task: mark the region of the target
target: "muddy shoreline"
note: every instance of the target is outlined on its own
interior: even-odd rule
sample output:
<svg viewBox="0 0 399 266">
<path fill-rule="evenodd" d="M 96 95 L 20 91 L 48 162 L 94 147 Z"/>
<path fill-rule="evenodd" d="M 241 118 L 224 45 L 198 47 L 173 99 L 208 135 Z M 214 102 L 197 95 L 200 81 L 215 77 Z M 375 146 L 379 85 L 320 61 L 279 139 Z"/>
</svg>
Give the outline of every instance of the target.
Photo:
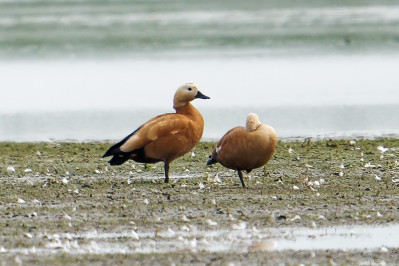
<svg viewBox="0 0 399 266">
<path fill-rule="evenodd" d="M 292 142 L 279 142 L 276 154 L 266 167 L 255 170 L 245 180 L 248 189 L 242 189 L 237 174 L 218 165 L 210 167 L 205 165 L 214 143 L 202 142 L 191 152 L 171 164 L 171 183 L 163 184 L 163 164 L 147 165 L 130 162 L 119 167 L 110 167 L 101 156 L 110 143 L 83 143 L 65 142 L 43 143 L 0 143 L 0 214 L 1 218 L 0 259 L 4 264 L 78 264 L 82 265 L 125 264 L 220 264 L 303 264 L 319 263 L 358 264 L 399 263 L 397 246 L 355 250 L 326 249 L 322 250 L 278 250 L 273 247 L 274 238 L 266 231 L 290 228 L 328 228 L 336 226 L 374 226 L 396 224 L 399 217 L 399 162 L 399 140 L 390 137 L 373 140 L 304 140 Z M 218 231 L 227 232 L 219 237 L 211 234 Z M 225 249 L 218 249 L 218 245 L 230 245 Z"/>
</svg>

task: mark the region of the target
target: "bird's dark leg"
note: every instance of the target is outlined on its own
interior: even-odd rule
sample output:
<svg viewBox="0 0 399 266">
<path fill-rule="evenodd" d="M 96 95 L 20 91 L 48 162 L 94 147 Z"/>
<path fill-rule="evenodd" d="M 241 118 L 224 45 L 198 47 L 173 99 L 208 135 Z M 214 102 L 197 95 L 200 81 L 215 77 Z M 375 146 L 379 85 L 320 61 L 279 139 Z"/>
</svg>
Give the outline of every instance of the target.
<svg viewBox="0 0 399 266">
<path fill-rule="evenodd" d="M 167 183 L 169 182 L 169 162 L 164 161 L 166 162 L 164 162 L 164 167 L 165 177 L 164 182 Z"/>
<path fill-rule="evenodd" d="M 239 169 L 238 171 L 237 169 L 238 175 L 242 184 L 242 187 L 245 188 L 245 185 L 243 179 L 242 173 Z"/>
</svg>

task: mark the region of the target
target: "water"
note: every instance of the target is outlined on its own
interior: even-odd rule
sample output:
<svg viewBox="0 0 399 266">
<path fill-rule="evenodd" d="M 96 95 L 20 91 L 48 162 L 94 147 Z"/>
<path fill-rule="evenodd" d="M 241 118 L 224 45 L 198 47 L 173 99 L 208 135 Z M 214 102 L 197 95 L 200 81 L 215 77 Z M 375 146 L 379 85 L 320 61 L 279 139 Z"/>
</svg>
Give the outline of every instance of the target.
<svg viewBox="0 0 399 266">
<path fill-rule="evenodd" d="M 395 1 L 305 1 L 263 1 L 259 0 L 239 1 L 182 1 L 109 1 L 77 0 L 73 1 L 61 0 L 56 1 L 44 0 L 1 0 L 0 5 L 0 55 L 7 57 L 31 56 L 40 58 L 53 57 L 109 56 L 116 57 L 139 54 L 145 57 L 154 53 L 174 53 L 174 56 L 189 52 L 193 53 L 215 51 L 219 53 L 235 53 L 294 54 L 299 52 L 314 53 L 338 52 L 359 53 L 374 51 L 397 51 L 399 44 L 397 29 L 399 25 L 399 4 Z"/>
<path fill-rule="evenodd" d="M 399 137 L 399 117 L 391 115 L 399 113 L 399 106 L 389 105 L 391 106 L 372 106 L 306 107 L 287 108 L 282 107 L 270 108 L 252 108 L 248 107 L 236 108 L 203 108 L 202 112 L 206 122 L 203 139 L 214 141 L 218 139 L 228 130 L 236 125 L 243 125 L 247 114 L 254 111 L 262 118 L 264 122 L 273 125 L 281 139 L 299 139 L 309 137 L 316 139 L 329 138 L 357 138 L 361 137 L 370 138 L 375 138 L 383 136 L 392 137 Z M 158 110 L 145 109 L 134 111 L 129 110 L 123 111 L 79 111 L 24 114 L 6 114 L 0 115 L 0 123 L 5 126 L 0 128 L 1 141 L 47 141 L 60 140 L 87 141 L 118 140 L 127 135 L 148 119 L 165 110 Z"/>
<path fill-rule="evenodd" d="M 214 59 L 169 60 L 109 61 L 70 61 L 66 62 L 52 61 L 41 62 L 35 61 L 0 64 L 0 72 L 4 74 L 2 82 L 8 89 L 2 92 L 3 100 L 0 109 L 0 140 L 19 141 L 77 140 L 117 140 L 128 134 L 152 117 L 161 113 L 172 112 L 172 99 L 176 87 L 182 84 L 182 80 L 196 82 L 210 100 L 196 100 L 192 103 L 202 112 L 205 122 L 204 139 L 218 139 L 233 126 L 244 125 L 247 113 L 257 112 L 262 122 L 273 125 L 281 138 L 304 137 L 348 137 L 359 136 L 372 137 L 399 133 L 399 117 L 395 115 L 399 110 L 399 79 L 396 66 L 399 57 L 357 57 L 326 57 L 291 59 L 286 58 Z"/>
<path fill-rule="evenodd" d="M 389 224 L 384 226 L 340 226 L 320 228 L 264 228 L 260 229 L 254 228 L 247 229 L 244 222 L 237 222 L 236 226 L 231 229 L 200 230 L 190 226 L 182 226 L 180 230 L 164 229 L 157 233 L 153 231 L 137 231 L 123 229 L 105 233 L 94 230 L 85 232 L 77 233 L 36 234 L 32 237 L 40 239 L 42 243 L 41 247 L 17 248 L 1 251 L 10 254 L 40 254 L 45 255 L 61 253 L 78 254 L 148 254 L 153 253 L 157 254 L 179 252 L 183 250 L 194 252 L 200 251 L 224 253 L 240 253 L 245 254 L 249 251 L 275 251 L 298 250 L 338 250 L 342 251 L 357 250 L 365 250 L 386 252 L 390 249 L 399 248 L 398 236 L 399 232 L 398 225 Z"/>
<path fill-rule="evenodd" d="M 157 1 L 94 1 L 0 0 L 0 141 L 94 140 L 119 139 L 156 114 L 173 111 L 171 104 L 174 91 L 182 83 L 195 82 L 212 100 L 193 102 L 204 115 L 206 123 L 203 139 L 217 139 L 231 127 L 243 125 L 248 112 L 257 112 L 262 122 L 273 125 L 281 138 L 310 137 L 396 136 L 399 132 L 398 114 L 399 98 L 399 79 L 397 72 L 399 61 L 399 4 L 395 1 L 259 1 Z"/>
<path fill-rule="evenodd" d="M 258 113 L 261 121 L 274 126 L 280 138 L 313 137 L 374 137 L 399 135 L 399 32 L 399 4 L 395 0 L 299 1 L 226 0 L 192 1 L 41 0 L 0 0 L 0 141 L 101 140 L 119 140 L 156 114 L 172 111 L 172 97 L 176 88 L 184 82 L 195 82 L 211 100 L 197 100 L 193 103 L 203 114 L 205 121 L 204 139 L 218 139 L 230 128 L 243 124 L 249 111 Z M 152 232 L 138 232 L 141 241 L 134 240 L 131 231 L 115 230 L 119 233 L 86 232 L 52 235 L 44 240 L 43 235 L 35 235 L 43 244 L 39 247 L 19 248 L 0 251 L 18 254 L 51 254 L 62 252 L 94 254 L 146 253 L 179 251 L 187 248 L 195 251 L 226 252 L 235 251 L 246 253 L 255 242 L 269 243 L 273 250 L 330 249 L 363 249 L 398 248 L 398 225 L 387 225 L 379 227 L 289 228 L 269 228 L 234 230 L 215 230 L 191 232 L 175 229 L 173 236 L 156 237 Z"/>
</svg>

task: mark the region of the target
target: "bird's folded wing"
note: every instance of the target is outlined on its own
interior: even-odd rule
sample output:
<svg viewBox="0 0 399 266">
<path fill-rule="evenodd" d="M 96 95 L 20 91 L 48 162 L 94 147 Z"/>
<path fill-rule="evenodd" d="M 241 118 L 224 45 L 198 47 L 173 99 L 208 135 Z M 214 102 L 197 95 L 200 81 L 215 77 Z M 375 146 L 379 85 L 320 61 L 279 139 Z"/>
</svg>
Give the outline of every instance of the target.
<svg viewBox="0 0 399 266">
<path fill-rule="evenodd" d="M 145 123 L 139 130 L 128 139 L 126 141 L 122 146 L 121 144 L 120 150 L 124 152 L 129 152 L 143 147 L 149 143 L 155 141 L 161 137 L 179 133 L 183 132 L 189 128 L 193 122 L 190 119 L 183 115 L 175 114 L 166 114 L 154 118 Z"/>
</svg>

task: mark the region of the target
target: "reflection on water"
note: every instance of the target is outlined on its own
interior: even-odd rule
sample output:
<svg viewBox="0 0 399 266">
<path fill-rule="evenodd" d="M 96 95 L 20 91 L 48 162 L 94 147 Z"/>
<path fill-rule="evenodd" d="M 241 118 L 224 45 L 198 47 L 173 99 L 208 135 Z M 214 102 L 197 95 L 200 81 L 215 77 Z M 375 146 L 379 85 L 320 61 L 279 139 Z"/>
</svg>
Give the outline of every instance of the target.
<svg viewBox="0 0 399 266">
<path fill-rule="evenodd" d="M 123 254 L 152 253 L 156 254 L 173 252 L 188 251 L 195 252 L 199 251 L 225 253 L 245 253 L 253 251 L 318 250 L 374 250 L 378 249 L 386 252 L 391 248 L 399 248 L 399 224 L 393 224 L 378 226 L 340 226 L 321 228 L 247 228 L 246 223 L 238 221 L 228 229 L 200 230 L 189 224 L 182 226 L 178 229 L 169 229 L 145 231 L 136 230 L 116 230 L 112 232 L 102 233 L 95 230 L 86 232 L 76 233 L 39 234 L 33 236 L 41 240 L 43 247 L 15 248 L 3 250 L 9 254 L 53 254 L 64 252 L 75 254 Z M 217 223 L 210 221 L 211 225 L 217 227 Z"/>
</svg>

